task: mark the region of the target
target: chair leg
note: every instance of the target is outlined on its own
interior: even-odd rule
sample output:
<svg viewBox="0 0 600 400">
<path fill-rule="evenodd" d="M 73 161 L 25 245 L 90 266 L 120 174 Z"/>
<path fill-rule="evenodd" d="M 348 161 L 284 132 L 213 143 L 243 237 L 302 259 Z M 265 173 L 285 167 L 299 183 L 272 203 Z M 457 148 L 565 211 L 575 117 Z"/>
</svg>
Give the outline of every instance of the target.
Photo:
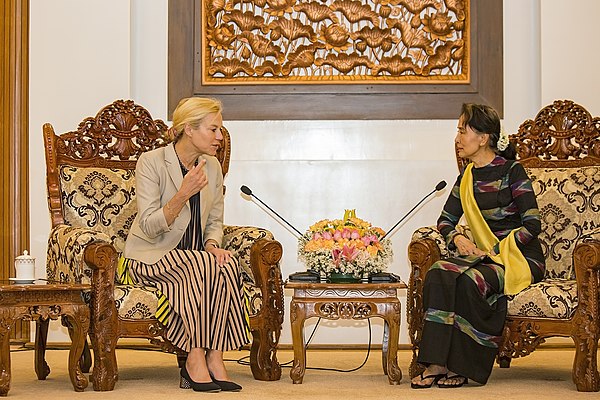
<svg viewBox="0 0 600 400">
<path fill-rule="evenodd" d="M 116 345 L 117 339 L 113 335 L 113 331 L 107 322 L 104 326 L 98 326 L 101 324 L 96 324 L 93 331 L 90 336 L 94 353 L 94 367 L 92 371 L 92 382 L 95 391 L 112 391 L 118 378 L 118 369 L 116 357 Z"/>
<path fill-rule="evenodd" d="M 497 360 L 498 363 L 500 368 L 509 368 L 512 360 L 510 357 L 498 357 Z"/>
<path fill-rule="evenodd" d="M 41 320 L 43 319 L 38 319 L 36 322 L 35 352 L 35 371 L 39 380 L 45 380 L 50 373 L 50 369 L 48 365 L 45 360 L 45 354 L 47 342 L 47 337 L 49 325 L 49 319 Z"/>
<path fill-rule="evenodd" d="M 417 376 L 425 370 L 425 367 L 417 362 L 417 349 L 413 349 L 413 353 L 409 367 L 409 372 L 410 378 Z"/>
<path fill-rule="evenodd" d="M 89 373 L 92 365 L 92 361 L 91 352 L 87 338 L 84 344 L 84 347 L 81 358 L 81 368 L 83 373 Z"/>
<path fill-rule="evenodd" d="M 267 327 L 261 327 L 256 329 L 252 330 L 253 339 L 250 352 L 250 364 L 254 379 L 265 381 L 274 381 L 281 379 L 281 367 L 277 359 L 276 354 L 280 331 L 275 332 Z"/>
<path fill-rule="evenodd" d="M 575 343 L 575 357 L 573 366 L 572 377 L 578 391 L 585 392 L 596 392 L 600 391 L 600 377 L 598 371 L 597 363 L 598 343 L 599 337 L 596 334 L 595 337 L 584 337 L 572 336 Z M 596 321 L 591 322 L 596 323 Z"/>
</svg>

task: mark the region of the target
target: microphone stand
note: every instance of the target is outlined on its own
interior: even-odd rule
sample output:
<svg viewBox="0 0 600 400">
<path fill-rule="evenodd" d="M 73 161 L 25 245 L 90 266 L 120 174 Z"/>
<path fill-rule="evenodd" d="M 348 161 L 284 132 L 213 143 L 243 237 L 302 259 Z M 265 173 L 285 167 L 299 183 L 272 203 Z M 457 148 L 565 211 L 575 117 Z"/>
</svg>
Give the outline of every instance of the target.
<svg viewBox="0 0 600 400">
<path fill-rule="evenodd" d="M 248 190 L 241 189 L 243 193 L 252 197 L 259 201 L 260 203 L 277 216 L 280 220 L 284 222 L 296 232 L 297 232 L 300 237 L 302 237 L 303 236 L 301 232 L 293 226 L 286 220 L 274 210 L 265 203 L 263 201 L 253 194 L 251 190 L 245 186 L 242 187 Z"/>
<path fill-rule="evenodd" d="M 441 190 L 446 186 L 446 182 L 442 181 L 429 193 L 424 197 L 414 206 L 391 228 L 384 234 L 380 240 L 384 239 L 403 221 L 421 204 L 430 196 L 437 191 Z"/>
</svg>

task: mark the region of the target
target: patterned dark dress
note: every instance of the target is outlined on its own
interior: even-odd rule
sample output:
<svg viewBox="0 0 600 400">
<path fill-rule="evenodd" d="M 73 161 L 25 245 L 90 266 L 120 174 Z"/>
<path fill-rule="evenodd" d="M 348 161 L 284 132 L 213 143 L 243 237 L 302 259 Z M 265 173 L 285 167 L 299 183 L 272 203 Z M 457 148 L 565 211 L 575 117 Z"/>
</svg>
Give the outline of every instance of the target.
<svg viewBox="0 0 600 400">
<path fill-rule="evenodd" d="M 504 268 L 486 258 L 474 266 L 460 265 L 444 260 L 435 263 L 425 277 L 423 297 L 425 318 L 419 350 L 418 362 L 424 365 L 435 364 L 446 366 L 451 371 L 483 384 L 488 380 L 500 342 L 507 309 L 507 297 L 503 295 L 504 283 Z M 485 220 L 496 237 L 501 240 L 515 228 L 519 228 L 515 235 L 518 246 L 528 263 L 532 276 L 532 282 L 538 282 L 543 278 L 545 266 L 542 248 L 537 237 L 541 229 L 541 221 L 531 182 L 520 163 L 497 156 L 488 166 L 472 169 L 475 199 Z M 457 180 L 438 220 L 438 227 L 451 249 L 455 248 L 453 240 L 458 233 L 455 229 L 463 213 L 460 197 L 461 174 Z"/>
<path fill-rule="evenodd" d="M 168 301 L 164 315 L 158 318 L 166 323 L 167 331 L 166 336 L 175 346 L 187 352 L 196 347 L 225 351 L 239 348 L 248 342 L 246 318 L 244 312 L 243 290 L 240 268 L 236 257 L 231 257 L 229 263 L 223 266 L 218 265 L 214 256 L 203 249 L 202 231 L 200 213 L 200 193 L 190 198 L 191 217 L 190 222 L 178 246 L 154 264 L 148 264 L 132 259 L 127 260 L 129 271 L 134 281 L 158 288 Z M 183 176 L 189 171 L 181 165 Z"/>
</svg>

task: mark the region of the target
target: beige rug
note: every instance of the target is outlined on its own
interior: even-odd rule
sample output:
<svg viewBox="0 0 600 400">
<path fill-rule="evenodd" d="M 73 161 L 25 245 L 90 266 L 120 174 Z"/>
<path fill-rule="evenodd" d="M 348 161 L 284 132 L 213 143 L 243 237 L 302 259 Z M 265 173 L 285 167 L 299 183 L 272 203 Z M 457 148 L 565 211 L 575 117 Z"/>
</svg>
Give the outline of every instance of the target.
<svg viewBox="0 0 600 400">
<path fill-rule="evenodd" d="M 574 352 L 570 349 L 547 349 L 539 350 L 525 358 L 514 360 L 510 369 L 495 368 L 487 385 L 483 386 L 472 384 L 459 389 L 440 389 L 412 390 L 410 386 L 407 372 L 410 359 L 410 351 L 400 351 L 398 357 L 404 376 L 400 385 L 391 386 L 382 372 L 380 351 L 372 352 L 366 365 L 358 371 L 346 373 L 328 371 L 306 370 L 303 384 L 293 385 L 289 377 L 290 368 L 284 368 L 281 380 L 273 382 L 260 382 L 253 379 L 249 367 L 232 362 L 227 363 L 232 379 L 244 386 L 243 392 L 204 394 L 178 388 L 179 373 L 175 356 L 156 351 L 118 349 L 117 354 L 119 364 L 120 378 L 113 392 L 94 392 L 91 385 L 82 393 L 74 393 L 67 371 L 68 350 L 49 350 L 46 357 L 52 371 L 46 381 L 38 381 L 33 368 L 33 350 L 12 350 L 12 380 L 9 398 L 46 399 L 128 399 L 159 400 L 195 397 L 222 399 L 330 399 L 429 399 L 492 399 L 496 400 L 519 399 L 600 399 L 600 393 L 578 393 L 570 378 Z M 309 350 L 307 356 L 308 366 L 350 369 L 363 363 L 366 352 L 353 350 L 334 351 L 328 350 Z M 293 357 L 292 351 L 280 351 L 278 357 L 282 364 Z M 237 359 L 247 355 L 247 351 L 225 353 L 228 359 Z"/>
</svg>

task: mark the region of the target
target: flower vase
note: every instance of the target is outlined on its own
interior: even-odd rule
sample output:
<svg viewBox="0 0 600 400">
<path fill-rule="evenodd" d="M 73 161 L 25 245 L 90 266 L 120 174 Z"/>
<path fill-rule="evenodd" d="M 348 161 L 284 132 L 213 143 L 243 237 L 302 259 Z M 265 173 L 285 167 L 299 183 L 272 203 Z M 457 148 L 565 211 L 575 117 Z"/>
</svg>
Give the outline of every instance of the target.
<svg viewBox="0 0 600 400">
<path fill-rule="evenodd" d="M 333 283 L 357 283 L 361 282 L 360 278 L 355 277 L 353 274 L 331 273 L 328 276 L 328 282 Z"/>
</svg>

